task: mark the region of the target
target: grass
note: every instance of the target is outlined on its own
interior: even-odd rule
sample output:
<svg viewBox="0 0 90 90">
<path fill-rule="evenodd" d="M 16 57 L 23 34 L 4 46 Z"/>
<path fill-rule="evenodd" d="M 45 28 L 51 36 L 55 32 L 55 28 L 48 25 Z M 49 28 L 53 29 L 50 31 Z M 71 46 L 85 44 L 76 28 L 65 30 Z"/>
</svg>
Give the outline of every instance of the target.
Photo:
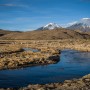
<svg viewBox="0 0 90 90">
<path fill-rule="evenodd" d="M 56 60 L 52 60 L 54 59 L 59 56 L 60 53 L 59 50 L 68 49 L 73 49 L 81 51 L 90 51 L 90 40 L 80 39 L 65 39 L 63 40 L 0 40 L 0 69 L 6 69 L 13 68 L 22 67 L 27 65 L 38 64 L 49 64 L 53 63 L 58 62 L 58 60 L 54 61 Z M 32 48 L 41 50 L 40 51 L 40 52 L 25 51 L 21 51 L 22 48 L 26 48 L 24 47 L 28 48 Z M 50 58 L 51 60 L 49 60 Z"/>
</svg>

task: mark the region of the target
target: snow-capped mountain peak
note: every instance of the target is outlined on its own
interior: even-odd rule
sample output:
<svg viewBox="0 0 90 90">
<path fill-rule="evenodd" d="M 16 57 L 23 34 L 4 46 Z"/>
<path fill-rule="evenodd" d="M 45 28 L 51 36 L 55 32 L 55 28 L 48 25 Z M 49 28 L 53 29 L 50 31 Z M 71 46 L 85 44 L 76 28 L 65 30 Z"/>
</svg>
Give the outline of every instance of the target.
<svg viewBox="0 0 90 90">
<path fill-rule="evenodd" d="M 38 30 L 50 30 L 60 28 L 62 27 L 55 23 L 50 23 L 42 27 L 37 29 Z"/>
<path fill-rule="evenodd" d="M 86 26 L 90 26 L 90 18 L 83 18 L 79 21 L 82 23 L 88 25 Z"/>
<path fill-rule="evenodd" d="M 48 28 L 50 30 L 51 29 L 60 28 L 60 26 L 58 24 L 54 23 L 50 23 L 46 25 L 45 24 L 44 28 Z"/>
<path fill-rule="evenodd" d="M 70 29 L 79 30 L 86 31 L 90 31 L 90 18 L 82 18 L 81 20 L 77 21 L 78 22 L 68 27 Z"/>
<path fill-rule="evenodd" d="M 80 20 L 90 20 L 90 18 L 83 18 Z"/>
</svg>

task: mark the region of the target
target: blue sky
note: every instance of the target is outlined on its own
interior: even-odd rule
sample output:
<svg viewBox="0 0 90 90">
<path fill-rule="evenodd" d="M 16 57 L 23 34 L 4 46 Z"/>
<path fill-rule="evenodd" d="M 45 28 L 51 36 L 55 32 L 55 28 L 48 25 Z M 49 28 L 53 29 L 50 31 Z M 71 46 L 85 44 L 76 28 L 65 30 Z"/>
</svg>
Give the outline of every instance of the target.
<svg viewBox="0 0 90 90">
<path fill-rule="evenodd" d="M 77 21 L 81 19 L 82 18 L 90 18 L 90 0 L 0 0 L 0 27 L 1 29 L 16 30 L 21 30 L 19 31 L 24 30 L 22 31 L 28 30 L 32 30 L 36 29 L 41 26 L 45 25 L 52 22 L 53 24 L 53 22 L 58 24 L 62 26 L 64 26 L 71 22 Z"/>
</svg>

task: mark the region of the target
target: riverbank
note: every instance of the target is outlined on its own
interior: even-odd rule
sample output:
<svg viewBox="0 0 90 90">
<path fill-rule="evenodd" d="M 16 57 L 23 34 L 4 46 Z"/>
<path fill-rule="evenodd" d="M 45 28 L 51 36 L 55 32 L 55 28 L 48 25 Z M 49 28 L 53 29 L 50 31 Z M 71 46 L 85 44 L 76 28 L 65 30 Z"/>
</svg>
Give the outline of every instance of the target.
<svg viewBox="0 0 90 90">
<path fill-rule="evenodd" d="M 55 83 L 40 85 L 42 84 L 31 85 L 26 86 L 28 87 L 14 88 L 6 88 L 8 89 L 1 88 L 0 90 L 90 90 L 90 74 L 89 74 L 85 76 L 83 76 L 83 77 L 78 79 L 66 80 L 62 83 Z"/>
<path fill-rule="evenodd" d="M 70 80 L 65 80 L 64 83 L 54 83 L 42 85 L 37 84 L 35 85 L 29 85 L 26 87 L 18 89 L 21 90 L 90 90 L 90 74 L 87 75 L 82 77 L 83 78 Z"/>
<path fill-rule="evenodd" d="M 4 53 L 1 53 L 0 64 L 0 68 L 1 70 L 10 69 L 23 68 L 21 67 L 35 66 L 42 65 L 53 64 L 59 62 L 60 58 L 59 60 L 60 54 L 59 56 L 60 52 L 58 51 L 55 53 L 47 53 L 49 52 L 45 53 L 38 52 L 28 51 L 22 51 L 24 50 L 20 51 L 22 50 L 18 51 L 6 53 L 2 52 Z"/>
<path fill-rule="evenodd" d="M 59 60 L 60 50 L 69 49 L 77 50 L 80 51 L 84 51 L 89 52 L 90 50 L 90 40 L 80 39 L 81 40 L 73 39 L 66 39 L 64 40 L 0 40 L 0 67 L 1 71 L 3 69 L 11 69 L 23 67 L 30 66 L 39 65 L 50 64 L 57 63 Z M 39 52 L 27 51 L 23 51 L 22 49 L 24 48 L 28 48 L 35 49 L 39 50 Z"/>
</svg>

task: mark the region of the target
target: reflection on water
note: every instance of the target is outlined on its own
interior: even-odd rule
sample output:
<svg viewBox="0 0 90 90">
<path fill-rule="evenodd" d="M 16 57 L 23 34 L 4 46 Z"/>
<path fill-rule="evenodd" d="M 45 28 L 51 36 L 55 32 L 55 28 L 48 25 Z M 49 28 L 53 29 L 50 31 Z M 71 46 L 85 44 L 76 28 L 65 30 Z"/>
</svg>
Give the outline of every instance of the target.
<svg viewBox="0 0 90 90">
<path fill-rule="evenodd" d="M 36 83 L 43 84 L 48 83 L 61 82 L 67 79 L 78 78 L 87 74 L 90 73 L 90 52 L 81 52 L 73 50 L 63 50 L 61 53 L 60 58 L 60 62 L 56 64 L 47 65 L 41 66 L 29 67 L 21 69 L 15 70 L 4 70 L 0 71 L 0 87 L 16 87 L 27 86 L 29 84 L 38 84 Z"/>
<path fill-rule="evenodd" d="M 27 48 L 23 48 L 24 51 L 30 51 L 35 52 L 39 52 L 39 50 L 37 49 Z"/>
</svg>

